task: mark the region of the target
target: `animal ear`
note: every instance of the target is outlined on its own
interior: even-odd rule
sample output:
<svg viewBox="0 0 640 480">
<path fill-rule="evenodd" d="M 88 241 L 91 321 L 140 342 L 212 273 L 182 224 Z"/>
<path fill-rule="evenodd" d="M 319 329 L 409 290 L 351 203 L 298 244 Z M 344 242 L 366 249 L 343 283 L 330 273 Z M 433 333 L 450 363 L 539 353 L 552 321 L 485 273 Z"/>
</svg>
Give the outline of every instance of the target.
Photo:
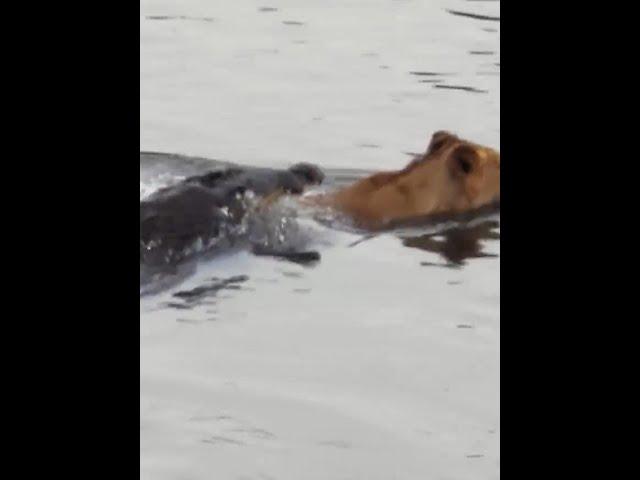
<svg viewBox="0 0 640 480">
<path fill-rule="evenodd" d="M 427 154 L 431 154 L 441 150 L 444 147 L 451 144 L 453 142 L 458 140 L 458 137 L 446 131 L 436 131 L 432 136 L 431 140 L 427 149 Z"/>
<path fill-rule="evenodd" d="M 453 150 L 448 160 L 452 174 L 457 177 L 463 177 L 473 173 L 477 170 L 480 158 L 476 149 L 468 145 L 460 145 Z"/>
</svg>

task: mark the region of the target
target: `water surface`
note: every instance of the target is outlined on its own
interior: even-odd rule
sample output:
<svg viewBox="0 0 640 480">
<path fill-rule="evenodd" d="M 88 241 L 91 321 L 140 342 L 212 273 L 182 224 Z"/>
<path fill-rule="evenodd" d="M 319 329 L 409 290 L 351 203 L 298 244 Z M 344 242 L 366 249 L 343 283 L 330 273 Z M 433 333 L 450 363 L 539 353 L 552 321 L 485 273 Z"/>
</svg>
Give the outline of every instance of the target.
<svg viewBox="0 0 640 480">
<path fill-rule="evenodd" d="M 494 479 L 499 477 L 499 432 L 500 230 L 498 213 L 468 223 L 409 228 L 373 235 L 337 228 L 302 215 L 296 217 L 297 240 L 321 253 L 321 261 L 306 265 L 235 251 L 195 265 L 178 281 L 140 299 L 141 396 L 141 472 L 144 479 Z M 160 187 L 223 162 L 282 168 L 301 161 L 318 163 L 329 173 L 327 188 L 376 170 L 402 168 L 414 152 L 423 152 L 433 131 L 445 129 L 499 149 L 500 2 L 453 0 L 266 1 L 141 0 L 141 92 L 140 198 Z"/>
</svg>

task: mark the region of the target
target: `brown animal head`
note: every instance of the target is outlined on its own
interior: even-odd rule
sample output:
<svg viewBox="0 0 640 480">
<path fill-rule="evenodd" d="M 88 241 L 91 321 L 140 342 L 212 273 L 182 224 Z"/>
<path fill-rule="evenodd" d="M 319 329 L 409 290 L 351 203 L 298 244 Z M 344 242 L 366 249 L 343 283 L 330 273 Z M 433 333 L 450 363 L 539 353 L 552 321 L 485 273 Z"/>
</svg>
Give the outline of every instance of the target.
<svg viewBox="0 0 640 480">
<path fill-rule="evenodd" d="M 440 131 L 433 135 L 426 152 L 400 171 L 378 173 L 359 181 L 335 194 L 332 202 L 335 207 L 352 216 L 357 223 L 369 226 L 381 226 L 390 222 L 435 214 L 455 214 L 474 210 L 500 201 L 500 154 L 493 149 L 464 140 L 448 132 Z"/>
<path fill-rule="evenodd" d="M 448 132 L 440 131 L 434 134 L 425 154 L 410 166 L 408 173 L 409 177 L 414 176 L 419 179 L 421 175 L 428 175 L 430 168 L 421 168 L 421 164 L 430 163 L 448 174 L 448 179 L 443 181 L 445 189 L 449 183 L 450 191 L 455 195 L 449 199 L 451 211 L 464 211 L 477 208 L 495 202 L 499 202 L 500 196 L 500 154 L 493 149 L 464 140 Z"/>
</svg>

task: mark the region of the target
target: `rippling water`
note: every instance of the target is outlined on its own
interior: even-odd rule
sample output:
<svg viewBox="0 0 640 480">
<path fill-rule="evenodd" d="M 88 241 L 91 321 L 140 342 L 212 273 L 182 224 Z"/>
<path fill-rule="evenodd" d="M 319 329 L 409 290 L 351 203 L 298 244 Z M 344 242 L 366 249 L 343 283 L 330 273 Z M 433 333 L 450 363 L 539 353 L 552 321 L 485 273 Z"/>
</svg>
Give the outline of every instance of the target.
<svg viewBox="0 0 640 480">
<path fill-rule="evenodd" d="M 141 472 L 144 479 L 398 479 L 451 478 L 486 479 L 499 477 L 499 433 L 500 229 L 498 212 L 467 222 L 420 226 L 371 235 L 317 220 L 284 203 L 281 219 L 291 214 L 290 240 L 322 254 L 320 261 L 303 264 L 233 251 L 193 264 L 141 299 Z M 412 152 L 423 151 L 433 130 L 449 129 L 475 141 L 499 147 L 499 2 L 455 0 L 259 1 L 141 1 L 141 116 L 140 199 L 166 185 L 225 162 L 281 168 L 302 161 L 316 162 L 328 172 L 326 189 L 376 170 L 403 167 Z"/>
</svg>

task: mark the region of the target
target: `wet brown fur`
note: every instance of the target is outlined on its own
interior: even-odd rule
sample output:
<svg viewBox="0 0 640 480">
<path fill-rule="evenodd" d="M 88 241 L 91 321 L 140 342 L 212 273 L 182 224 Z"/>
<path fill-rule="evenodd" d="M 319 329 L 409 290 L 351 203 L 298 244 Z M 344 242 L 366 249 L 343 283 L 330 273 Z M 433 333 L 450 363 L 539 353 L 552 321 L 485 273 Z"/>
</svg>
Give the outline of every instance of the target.
<svg viewBox="0 0 640 480">
<path fill-rule="evenodd" d="M 310 198 L 312 202 L 331 207 L 352 217 L 356 224 L 371 229 L 382 227 L 390 223 L 435 214 L 459 214 L 500 202 L 500 154 L 494 149 L 464 140 L 448 132 L 440 131 L 434 134 L 425 153 L 400 170 L 376 173 L 335 192 Z"/>
</svg>

